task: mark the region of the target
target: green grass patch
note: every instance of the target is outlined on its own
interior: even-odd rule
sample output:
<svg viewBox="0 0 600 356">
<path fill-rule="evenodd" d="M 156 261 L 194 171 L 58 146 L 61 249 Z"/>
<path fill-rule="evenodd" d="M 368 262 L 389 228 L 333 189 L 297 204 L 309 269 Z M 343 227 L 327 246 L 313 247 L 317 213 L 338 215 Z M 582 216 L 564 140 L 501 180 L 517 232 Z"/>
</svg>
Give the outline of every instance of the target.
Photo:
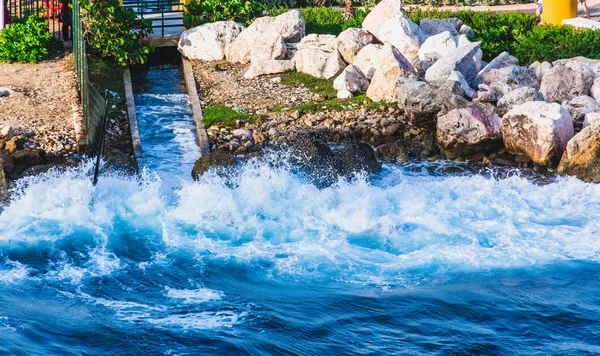
<svg viewBox="0 0 600 356">
<path fill-rule="evenodd" d="M 334 79 L 320 79 L 304 73 L 296 72 L 289 72 L 282 75 L 282 84 L 290 86 L 304 86 L 312 92 L 318 94 L 325 100 L 336 97 L 337 91 L 333 89 L 333 85 Z"/>
<path fill-rule="evenodd" d="M 235 120 L 242 120 L 248 123 L 252 123 L 260 121 L 264 118 L 264 115 L 242 113 L 223 105 L 214 105 L 203 108 L 203 122 L 207 128 L 217 124 L 222 127 L 231 127 L 235 126 Z"/>
</svg>

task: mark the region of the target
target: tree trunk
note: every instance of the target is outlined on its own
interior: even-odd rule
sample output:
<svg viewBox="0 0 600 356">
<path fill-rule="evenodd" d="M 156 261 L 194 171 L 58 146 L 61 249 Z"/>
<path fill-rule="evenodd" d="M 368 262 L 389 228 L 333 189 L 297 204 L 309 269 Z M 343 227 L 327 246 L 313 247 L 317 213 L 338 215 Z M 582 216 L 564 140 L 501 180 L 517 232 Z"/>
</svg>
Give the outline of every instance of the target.
<svg viewBox="0 0 600 356">
<path fill-rule="evenodd" d="M 344 16 L 344 20 L 347 21 L 355 17 L 355 11 L 352 0 L 345 0 L 345 7 Z"/>
</svg>

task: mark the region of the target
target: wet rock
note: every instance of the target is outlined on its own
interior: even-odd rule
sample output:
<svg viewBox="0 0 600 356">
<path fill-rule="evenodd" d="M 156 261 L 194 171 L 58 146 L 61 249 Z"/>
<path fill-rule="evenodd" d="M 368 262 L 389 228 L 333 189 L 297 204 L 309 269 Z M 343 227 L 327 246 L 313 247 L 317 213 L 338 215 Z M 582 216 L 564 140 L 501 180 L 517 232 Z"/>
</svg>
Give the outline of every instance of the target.
<svg viewBox="0 0 600 356">
<path fill-rule="evenodd" d="M 392 162 L 406 162 L 410 160 L 409 149 L 407 143 L 402 138 L 391 143 L 385 144 L 377 147 L 377 152 L 381 158 L 385 161 Z"/>
<path fill-rule="evenodd" d="M 518 66 L 519 62 L 517 58 L 511 55 L 505 51 L 500 54 L 489 62 L 478 74 L 480 77 L 484 77 L 485 74 L 492 70 L 507 67 Z"/>
<path fill-rule="evenodd" d="M 484 74 L 482 78 L 482 83 L 487 85 L 494 89 L 499 95 L 504 95 L 513 90 L 520 87 L 531 87 L 539 90 L 539 83 L 534 71 L 530 67 L 512 66 L 509 66 L 491 70 Z"/>
<path fill-rule="evenodd" d="M 0 150 L 0 164 L 3 168 L 5 173 L 9 173 L 13 171 L 15 167 L 13 160 L 9 152 L 4 150 Z"/>
<path fill-rule="evenodd" d="M 546 101 L 550 102 L 557 101 L 569 100 L 581 95 L 588 95 L 590 88 L 586 82 L 586 78 L 582 73 L 565 66 L 555 66 L 544 75 L 541 83 L 540 90 Z"/>
<path fill-rule="evenodd" d="M 374 75 L 367 91 L 367 97 L 376 102 L 384 101 L 385 102 L 393 102 L 397 100 L 398 96 L 398 78 L 403 77 L 408 77 L 416 74 L 414 68 L 404 56 L 393 45 L 385 44 L 380 53 L 380 59 L 379 66 Z"/>
<path fill-rule="evenodd" d="M 425 36 L 434 36 L 443 32 L 449 32 L 453 36 L 457 36 L 461 35 L 460 30 L 463 25 L 462 21 L 460 19 L 456 18 L 437 19 L 433 18 L 426 18 L 421 20 L 420 25 L 421 29 Z"/>
<path fill-rule="evenodd" d="M 46 154 L 43 150 L 28 148 L 26 148 L 15 152 L 11 154 L 12 159 L 17 169 L 21 169 L 23 170 L 27 168 L 42 164 L 45 162 Z"/>
<path fill-rule="evenodd" d="M 418 52 L 423 38 L 425 38 L 421 32 L 421 28 L 406 16 L 396 16 L 389 19 L 384 23 L 381 26 L 379 30 L 379 39 L 385 44 L 390 44 L 399 50 L 403 56 L 407 58 L 410 63 L 415 62 L 418 58 Z"/>
<path fill-rule="evenodd" d="M 587 182 L 600 183 L 600 125 L 596 124 L 585 128 L 570 140 L 562 157 L 558 169 L 558 173 L 562 175 L 572 175 Z"/>
<path fill-rule="evenodd" d="M 6 142 L 4 146 L 5 150 L 11 152 L 9 153 L 13 153 L 24 148 L 24 145 L 26 141 L 25 137 L 21 136 L 16 136 Z"/>
<path fill-rule="evenodd" d="M 369 32 L 376 38 L 383 42 L 379 34 L 380 28 L 386 21 L 393 17 L 402 15 L 402 4 L 401 0 L 383 0 L 367 15 L 362 24 L 363 31 Z"/>
<path fill-rule="evenodd" d="M 338 90 L 337 98 L 347 98 L 352 97 L 352 94 L 359 91 L 363 91 L 367 90 L 370 84 L 368 80 L 362 72 L 358 67 L 353 65 L 348 65 L 344 70 L 335 80 L 333 84 L 334 89 Z"/>
<path fill-rule="evenodd" d="M 360 50 L 358 54 L 355 56 L 353 64 L 359 68 L 367 78 L 367 79 L 371 80 L 376 70 L 379 66 L 381 51 L 384 45 L 369 44 Z"/>
<path fill-rule="evenodd" d="M 527 156 L 535 163 L 542 165 L 552 165 L 557 163 L 564 151 L 568 142 L 574 136 L 573 120 L 569 112 L 556 103 L 548 103 L 540 101 L 534 101 L 515 106 L 502 119 L 501 130 L 505 148 L 512 154 L 523 154 Z"/>
<path fill-rule="evenodd" d="M 348 142 L 341 148 L 333 150 L 336 163 L 335 164 L 340 175 L 348 177 L 356 173 L 363 172 L 370 174 L 378 172 L 381 168 L 381 163 L 377 161 L 375 152 L 371 146 L 365 143 L 359 142 Z"/>
<path fill-rule="evenodd" d="M 220 22 L 208 23 L 183 32 L 178 44 L 178 49 L 186 58 L 211 61 L 216 60 L 221 60 L 225 58 L 225 49 L 226 45 L 234 41 L 237 37 L 246 27 L 238 23 L 234 22 L 218 21 Z"/>
<path fill-rule="evenodd" d="M 369 33 L 363 31 L 357 28 L 349 28 L 341 33 L 340 33 L 335 42 L 335 48 L 339 51 L 342 58 L 346 63 L 352 64 L 357 54 L 366 46 L 373 42 L 373 36 Z"/>
<path fill-rule="evenodd" d="M 498 114 L 502 116 L 515 106 L 526 102 L 533 101 L 543 101 L 543 98 L 537 89 L 529 87 L 521 87 L 513 90 L 507 93 L 498 101 L 497 110 Z"/>
<path fill-rule="evenodd" d="M 475 154 L 494 150 L 501 146 L 500 125 L 500 117 L 493 113 L 484 111 L 474 106 L 451 110 L 447 114 L 439 116 L 437 122 L 437 141 L 441 151 L 450 159 L 454 159 L 463 156 Z"/>
<path fill-rule="evenodd" d="M 248 79 L 252 79 L 262 75 L 266 75 L 273 74 L 283 73 L 295 70 L 295 63 L 290 60 L 262 60 L 264 61 L 252 62 L 249 68 L 244 75 L 244 78 Z"/>
<path fill-rule="evenodd" d="M 232 166 L 236 164 L 236 161 L 234 157 L 230 152 L 223 150 L 216 150 L 208 155 L 201 157 L 196 161 L 192 170 L 192 176 L 193 180 L 197 181 L 201 175 L 207 172 L 212 168 L 227 168 Z"/>
<path fill-rule="evenodd" d="M 450 74 L 454 71 L 460 72 L 471 86 L 475 85 L 475 80 L 478 72 L 477 65 L 473 58 L 480 48 L 480 43 L 478 42 L 458 47 L 454 52 L 447 56 L 442 58 L 434 63 L 427 71 L 425 77 L 426 81 L 446 80 Z"/>
</svg>

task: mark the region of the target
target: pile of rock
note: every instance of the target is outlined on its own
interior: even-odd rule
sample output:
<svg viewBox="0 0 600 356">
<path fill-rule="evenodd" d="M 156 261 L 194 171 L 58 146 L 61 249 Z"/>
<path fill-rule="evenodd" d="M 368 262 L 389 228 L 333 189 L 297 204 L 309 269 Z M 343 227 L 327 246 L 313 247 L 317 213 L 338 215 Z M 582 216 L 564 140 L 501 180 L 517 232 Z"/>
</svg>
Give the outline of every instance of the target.
<svg viewBox="0 0 600 356">
<path fill-rule="evenodd" d="M 6 189 L 6 178 L 19 176 L 28 169 L 45 163 L 47 155 L 44 150 L 33 147 L 26 137 L 16 130 L 9 126 L 0 127 L 0 186 Z"/>
<path fill-rule="evenodd" d="M 306 36 L 304 22 L 299 12 L 294 10 L 276 17 L 259 18 L 247 28 L 233 22 L 220 22 L 197 27 L 183 34 L 178 47 L 186 57 L 208 60 L 226 59 L 231 62 L 251 64 L 245 74 L 247 78 L 295 70 L 320 78 L 335 78 L 334 85 L 340 98 L 347 98 L 359 91 L 366 91 L 369 98 L 376 102 L 397 102 L 406 117 L 410 129 L 430 133 L 443 155 L 448 158 L 461 160 L 468 156 L 488 154 L 492 152 L 507 152 L 539 165 L 577 176 L 590 181 L 600 181 L 598 140 L 600 128 L 600 61 L 583 58 L 575 58 L 522 66 L 516 58 L 505 52 L 488 63 L 483 63 L 480 42 L 470 42 L 467 36 L 473 32 L 458 19 L 425 19 L 418 25 L 402 14 L 401 0 L 383 0 L 366 16 L 361 29 L 351 28 L 337 36 L 313 34 Z M 394 147 L 382 146 L 382 153 Z"/>
</svg>

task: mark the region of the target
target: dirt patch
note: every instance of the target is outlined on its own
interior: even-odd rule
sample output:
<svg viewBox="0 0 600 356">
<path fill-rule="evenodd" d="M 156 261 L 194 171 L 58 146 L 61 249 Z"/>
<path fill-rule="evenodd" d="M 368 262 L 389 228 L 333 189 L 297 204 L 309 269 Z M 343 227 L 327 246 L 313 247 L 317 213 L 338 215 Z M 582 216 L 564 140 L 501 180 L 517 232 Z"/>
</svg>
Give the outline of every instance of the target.
<svg viewBox="0 0 600 356">
<path fill-rule="evenodd" d="M 278 107 L 287 107 L 296 106 L 316 100 L 318 96 L 307 88 L 300 85 L 296 86 L 281 85 L 281 76 L 277 75 L 265 76 L 247 80 L 243 76 L 249 65 L 234 64 L 223 61 L 193 61 L 194 72 L 199 88 L 199 93 L 203 108 L 210 105 L 222 105 L 252 113 L 260 113 Z"/>
<path fill-rule="evenodd" d="M 14 64 L 0 63 L 0 87 L 7 87 L 11 89 L 10 95 L 0 98 L 0 127 L 9 126 L 15 129 L 15 133 L 27 137 L 27 146 L 42 149 L 50 153 L 61 154 L 68 154 L 76 152 L 75 136 L 72 118 L 72 104 L 77 101 L 76 77 L 72 55 L 60 59 L 45 61 L 36 65 L 24 64 Z"/>
</svg>

